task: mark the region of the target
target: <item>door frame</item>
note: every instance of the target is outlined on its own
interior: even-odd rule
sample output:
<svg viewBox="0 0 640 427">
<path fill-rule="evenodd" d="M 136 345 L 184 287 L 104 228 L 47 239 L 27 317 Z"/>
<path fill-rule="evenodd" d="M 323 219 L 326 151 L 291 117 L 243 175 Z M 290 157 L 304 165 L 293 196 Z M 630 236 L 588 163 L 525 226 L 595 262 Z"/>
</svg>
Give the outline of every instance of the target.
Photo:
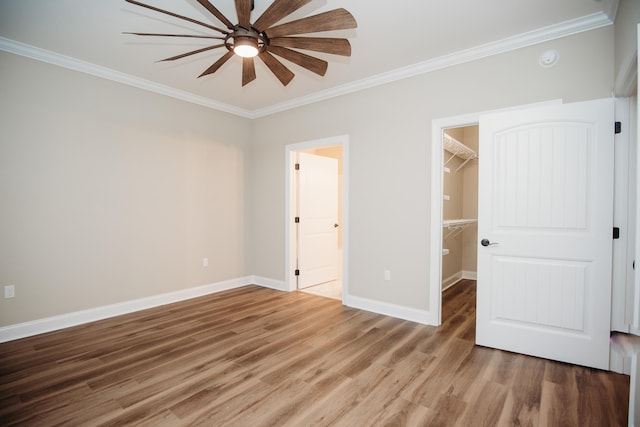
<svg viewBox="0 0 640 427">
<path fill-rule="evenodd" d="M 297 290 L 297 282 L 295 274 L 296 264 L 296 245 L 297 245 L 295 224 L 296 208 L 295 174 L 296 152 L 333 146 L 342 146 L 342 196 L 339 202 L 342 212 L 342 221 L 340 225 L 342 242 L 341 276 L 342 288 L 342 298 L 343 304 L 348 293 L 348 217 L 348 172 L 349 166 L 348 155 L 349 135 L 340 135 L 332 137 L 289 144 L 285 146 L 285 262 L 285 289 L 291 291 Z"/>
<path fill-rule="evenodd" d="M 443 235 L 442 231 L 443 209 L 443 134 L 446 129 L 478 125 L 480 116 L 484 114 L 523 108 L 532 108 L 542 106 L 563 104 L 561 99 L 480 112 L 471 113 L 432 120 L 431 133 L 430 156 L 431 160 L 430 175 L 431 180 L 430 193 L 430 234 L 431 238 L 430 245 L 429 272 L 429 310 L 437 327 L 442 323 L 442 257 Z"/>
</svg>

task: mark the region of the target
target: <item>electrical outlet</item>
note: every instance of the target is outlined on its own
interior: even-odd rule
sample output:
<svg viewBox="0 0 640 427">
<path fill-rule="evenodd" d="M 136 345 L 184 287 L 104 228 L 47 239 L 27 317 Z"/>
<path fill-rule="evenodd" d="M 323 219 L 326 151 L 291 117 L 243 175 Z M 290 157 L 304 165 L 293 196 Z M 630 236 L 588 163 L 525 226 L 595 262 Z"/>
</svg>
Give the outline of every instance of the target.
<svg viewBox="0 0 640 427">
<path fill-rule="evenodd" d="M 386 281 L 390 281 L 391 279 L 391 274 L 390 270 L 384 270 L 384 280 Z"/>
<path fill-rule="evenodd" d="M 15 286 L 13 285 L 6 285 L 8 286 L 4 286 L 4 298 L 6 299 L 15 297 Z"/>
<path fill-rule="evenodd" d="M 208 258 L 203 258 L 202 262 L 202 266 L 204 267 L 208 267 L 209 266 L 209 262 Z"/>
</svg>

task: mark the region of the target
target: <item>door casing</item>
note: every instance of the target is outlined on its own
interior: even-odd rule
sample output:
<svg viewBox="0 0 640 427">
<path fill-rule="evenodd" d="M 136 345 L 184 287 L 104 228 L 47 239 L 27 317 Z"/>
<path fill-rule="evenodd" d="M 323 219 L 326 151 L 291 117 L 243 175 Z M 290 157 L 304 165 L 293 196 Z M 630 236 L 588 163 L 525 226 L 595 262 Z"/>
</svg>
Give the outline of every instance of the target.
<svg viewBox="0 0 640 427">
<path fill-rule="evenodd" d="M 342 210 L 342 221 L 340 225 L 342 236 L 342 272 L 341 276 L 342 286 L 342 301 L 348 294 L 348 281 L 349 221 L 348 197 L 349 155 L 349 138 L 347 134 L 286 145 L 285 150 L 285 254 L 285 288 L 290 291 L 297 290 L 297 283 L 295 274 L 296 264 L 296 238 L 295 225 L 296 207 L 295 174 L 296 152 L 312 149 L 334 146 L 342 146 L 342 199 L 340 203 Z"/>
<path fill-rule="evenodd" d="M 562 100 L 558 99 L 540 103 L 536 103 L 496 110 L 479 112 L 432 120 L 432 132 L 430 148 L 431 161 L 430 214 L 430 233 L 431 239 L 430 244 L 429 275 L 429 314 L 430 324 L 438 326 L 442 323 L 442 292 L 441 288 L 442 278 L 442 255 L 443 235 L 442 231 L 443 193 L 443 134 L 445 129 L 478 125 L 480 115 L 495 112 L 508 110 L 516 108 L 529 108 L 538 106 L 562 104 Z"/>
</svg>

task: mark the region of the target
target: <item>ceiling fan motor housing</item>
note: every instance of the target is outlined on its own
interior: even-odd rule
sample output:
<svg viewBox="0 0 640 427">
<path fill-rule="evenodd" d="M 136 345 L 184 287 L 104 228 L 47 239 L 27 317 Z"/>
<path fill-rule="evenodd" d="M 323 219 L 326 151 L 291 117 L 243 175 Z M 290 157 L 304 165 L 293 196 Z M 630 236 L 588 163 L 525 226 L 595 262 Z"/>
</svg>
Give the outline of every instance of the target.
<svg viewBox="0 0 640 427">
<path fill-rule="evenodd" d="M 260 34 L 254 29 L 247 29 L 241 26 L 236 25 L 233 32 L 229 33 L 225 38 L 225 45 L 229 51 L 232 51 L 242 57 L 253 57 L 266 50 L 268 44 L 268 40 L 264 34 Z"/>
</svg>

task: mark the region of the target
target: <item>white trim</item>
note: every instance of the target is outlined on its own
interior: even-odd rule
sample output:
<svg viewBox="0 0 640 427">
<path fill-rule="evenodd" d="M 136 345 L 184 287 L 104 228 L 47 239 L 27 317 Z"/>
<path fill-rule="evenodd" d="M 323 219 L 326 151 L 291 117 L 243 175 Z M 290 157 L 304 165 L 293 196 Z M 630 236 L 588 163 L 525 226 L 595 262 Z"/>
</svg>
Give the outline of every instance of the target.
<svg viewBox="0 0 640 427">
<path fill-rule="evenodd" d="M 636 150 L 636 175 L 635 222 L 636 226 L 635 235 L 635 255 L 637 259 L 640 254 L 640 149 Z M 640 336 L 640 272 L 639 267 L 634 275 L 634 291 L 633 298 L 634 302 L 633 315 L 633 319 L 631 325 L 631 332 Z M 635 114 L 636 118 L 635 125 L 635 139 L 634 143 L 640 143 L 640 108 L 638 108 L 638 96 L 636 96 L 635 103 Z M 640 44 L 640 23 L 638 23 L 636 33 L 638 44 L 636 47 L 636 57 L 638 57 L 637 53 L 637 49 Z M 640 63 L 636 66 L 640 69 Z"/>
<path fill-rule="evenodd" d="M 436 326 L 437 319 L 433 315 L 434 313 L 423 310 L 393 304 L 350 295 L 343 294 L 343 304 L 351 307 L 376 313 L 406 320 L 423 324 Z"/>
<path fill-rule="evenodd" d="M 157 83 L 138 77 L 57 53 L 2 37 L 0 37 L 0 49 L 12 53 L 58 66 L 131 86 L 209 108 L 247 118 L 253 118 L 253 114 L 249 111 L 205 97 Z"/>
<path fill-rule="evenodd" d="M 244 277 L 186 289 L 103 306 L 12 325 L 0 328 L 0 342 L 4 342 L 44 333 L 130 313 L 173 303 L 253 284 L 276 289 L 284 287 L 275 281 L 254 276 Z"/>
<path fill-rule="evenodd" d="M 441 316 L 442 272 L 441 253 L 443 244 L 442 221 L 443 198 L 441 196 L 443 192 L 443 132 L 445 128 L 459 127 L 478 124 L 480 113 L 464 115 L 441 119 L 432 120 L 432 135 L 430 141 L 431 169 L 431 187 L 430 191 L 431 223 L 429 294 L 429 311 L 437 321 L 434 325 L 439 326 L 442 321 Z M 453 285 L 448 283 L 447 288 Z"/>
<path fill-rule="evenodd" d="M 248 276 L 249 280 L 249 284 L 254 284 L 263 287 L 281 291 L 289 291 L 286 285 L 285 281 L 267 278 L 260 276 Z"/>
<path fill-rule="evenodd" d="M 462 277 L 462 272 L 458 272 L 442 280 L 442 292 L 450 288 L 461 281 L 463 279 Z"/>
<path fill-rule="evenodd" d="M 475 271 L 464 271 L 463 269 L 462 274 L 462 278 L 468 280 L 477 280 L 477 272 Z"/>
<path fill-rule="evenodd" d="M 626 353 L 623 349 L 617 347 L 612 341 L 610 348 L 610 358 L 609 371 L 610 371 L 626 375 L 630 375 L 631 361 L 631 355 Z"/>
<path fill-rule="evenodd" d="M 593 14 L 517 35 L 428 60 L 329 89 L 253 111 L 253 115 L 257 118 L 355 92 L 461 64 L 526 47 L 614 24 L 604 12 L 599 12 Z"/>
<path fill-rule="evenodd" d="M 477 280 L 477 272 L 473 271 L 460 271 L 456 273 L 443 280 L 442 285 L 442 290 L 443 292 L 457 284 L 463 280 Z"/>
<path fill-rule="evenodd" d="M 296 245 L 295 225 L 294 221 L 295 213 L 294 178 L 295 169 L 294 168 L 296 152 L 312 149 L 340 145 L 342 149 L 343 176 L 342 181 L 342 224 L 340 224 L 342 236 L 342 289 L 343 301 L 348 292 L 348 280 L 349 216 L 348 202 L 349 198 L 348 192 L 349 160 L 349 135 L 344 135 L 337 136 L 291 144 L 285 146 L 285 219 L 285 264 L 284 268 L 285 274 L 284 289 L 292 291 L 297 289 L 295 275 L 296 257 L 294 249 Z"/>
<path fill-rule="evenodd" d="M 296 250 L 296 232 L 294 219 L 296 210 L 296 201 L 295 164 L 297 161 L 297 151 L 285 146 L 285 168 L 287 169 L 285 173 L 285 214 L 284 219 L 285 223 L 284 227 L 285 233 L 285 254 L 284 258 L 285 262 L 284 268 L 285 274 L 285 286 L 289 291 L 293 291 L 297 289 L 297 280 L 295 274 L 297 255 Z"/>
<path fill-rule="evenodd" d="M 631 224 L 629 224 L 630 202 L 633 196 L 631 192 L 635 190 L 635 184 L 630 183 L 632 163 L 630 139 L 632 124 L 630 98 L 615 98 L 615 120 L 622 122 L 622 132 L 614 136 L 614 202 L 613 215 L 614 225 L 623 231 L 618 239 L 612 241 L 612 289 L 611 312 L 611 330 L 628 333 L 632 315 L 628 311 L 627 301 L 632 301 L 627 292 L 627 283 L 633 280 L 633 270 L 629 268 L 633 262 L 633 253 L 629 257 Z"/>
<path fill-rule="evenodd" d="M 34 59 L 104 78 L 217 110 L 252 119 L 261 117 L 366 89 L 476 60 L 599 28 L 613 24 L 613 20 L 607 15 L 615 12 L 617 5 L 616 1 L 609 11 L 595 13 L 471 48 L 452 53 L 363 79 L 256 110 L 247 110 L 163 85 L 97 65 L 5 38 L 0 37 L 0 49 Z"/>
<path fill-rule="evenodd" d="M 609 4 L 607 8 L 606 6 L 604 12 L 612 22 L 615 22 L 615 18 L 616 18 L 619 7 L 619 0 L 612 0 L 610 4 Z"/>
</svg>

